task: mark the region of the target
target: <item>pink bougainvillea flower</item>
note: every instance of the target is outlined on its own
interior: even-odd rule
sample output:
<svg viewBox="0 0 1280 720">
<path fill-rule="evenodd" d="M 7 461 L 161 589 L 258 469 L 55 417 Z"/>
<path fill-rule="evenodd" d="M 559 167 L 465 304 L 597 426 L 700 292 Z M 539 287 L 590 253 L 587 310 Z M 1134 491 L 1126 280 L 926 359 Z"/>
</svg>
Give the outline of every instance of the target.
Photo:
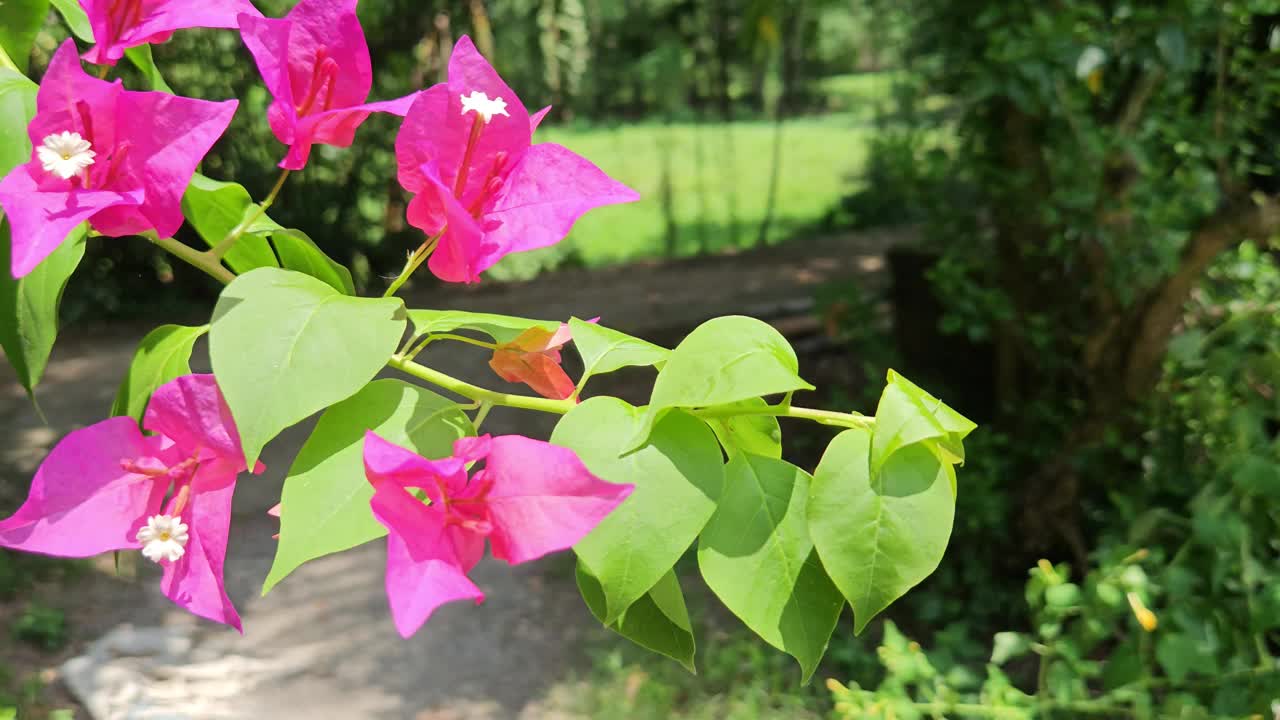
<svg viewBox="0 0 1280 720">
<path fill-rule="evenodd" d="M 579 216 L 595 207 L 638 200 L 638 193 L 610 178 L 590 162 L 556 143 L 531 144 L 532 134 L 547 108 L 530 117 L 523 104 L 464 35 L 456 44 L 449 62 L 448 81 L 421 92 L 407 115 L 396 140 L 399 182 L 415 195 L 407 209 L 408 222 L 432 236 L 440 235 L 428 266 L 437 277 L 450 282 L 472 282 L 506 254 L 553 245 L 563 239 Z"/>
<path fill-rule="evenodd" d="M 572 339 L 568 324 L 562 324 L 555 333 L 537 326 L 528 329 L 509 342 L 498 344 L 489 363 L 490 367 L 503 379 L 509 382 L 524 383 L 544 397 L 555 399 L 568 399 L 575 391 L 575 384 L 561 366 L 560 348 Z"/>
<path fill-rule="evenodd" d="M 175 30 L 190 28 L 237 28 L 237 15 L 244 13 L 258 14 L 256 8 L 247 0 L 79 0 L 88 18 L 96 44 L 82 56 L 86 61 L 101 65 L 115 65 L 126 49 L 144 44 L 166 42 Z"/>
<path fill-rule="evenodd" d="M 274 135 L 290 148 L 279 166 L 289 170 L 300 170 L 306 165 L 313 143 L 343 147 L 351 146 L 356 130 L 373 111 L 404 116 L 417 94 L 382 102 L 366 103 L 372 84 L 371 62 L 365 35 L 355 13 L 357 0 L 302 0 L 282 19 L 268 19 L 251 13 L 239 17 L 242 37 L 274 99 L 268 110 L 268 120 Z"/>
<path fill-rule="evenodd" d="M 604 482 L 590 473 L 572 450 L 521 436 L 472 437 L 456 440 L 453 456 L 432 461 L 367 432 L 363 451 L 367 478 L 375 490 L 370 504 L 375 517 L 389 530 L 386 587 L 394 622 L 401 635 L 407 638 L 421 627 L 440 604 L 467 599 L 482 602 L 485 595 L 466 575 L 481 559 L 487 537 L 494 557 L 517 565 L 576 544 L 629 495 L 633 486 Z M 485 466 L 468 478 L 468 464 L 482 460 Z M 421 490 L 431 503 L 426 504 L 410 490 Z"/>
<path fill-rule="evenodd" d="M 36 472 L 27 499 L 11 517 L 0 520 L 0 547 L 64 557 L 87 557 L 111 551 L 134 549 L 163 567 L 162 592 L 178 605 L 199 616 L 241 629 L 240 619 L 223 586 L 223 568 L 235 481 L 245 464 L 235 425 L 212 375 L 186 375 L 157 389 L 149 402 L 142 426 L 154 435 L 144 435 L 131 417 L 114 417 L 68 434 L 55 446 Z"/>
<path fill-rule="evenodd" d="M 16 278 L 27 274 L 64 241 L 71 230 L 86 219 L 100 234 L 118 237 L 154 230 L 159 237 L 171 237 L 183 223 L 180 201 L 198 163 L 228 126 L 237 106 L 237 101 L 210 102 L 155 92 L 136 92 L 85 75 L 70 39 L 55 52 L 37 95 L 37 111 L 27 130 L 34 148 L 31 160 L 14 168 L 0 183 L 0 202 L 10 223 L 12 240 L 11 271 Z"/>
</svg>

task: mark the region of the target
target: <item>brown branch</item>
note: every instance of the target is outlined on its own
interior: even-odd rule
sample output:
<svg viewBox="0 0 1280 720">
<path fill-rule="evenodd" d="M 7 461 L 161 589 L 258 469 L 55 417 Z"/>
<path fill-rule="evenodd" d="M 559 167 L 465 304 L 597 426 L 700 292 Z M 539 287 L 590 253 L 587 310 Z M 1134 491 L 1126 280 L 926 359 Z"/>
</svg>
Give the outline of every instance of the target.
<svg viewBox="0 0 1280 720">
<path fill-rule="evenodd" d="M 1125 394 L 1134 399 L 1142 397 L 1157 379 L 1170 337 L 1183 315 L 1183 309 L 1193 290 L 1217 256 L 1247 238 L 1262 239 L 1280 231 L 1280 200 L 1268 197 L 1259 202 L 1247 197 L 1227 204 L 1204 222 L 1193 234 L 1182 254 L 1177 269 L 1149 294 L 1127 355 L 1124 382 Z"/>
<path fill-rule="evenodd" d="M 1159 67 L 1143 74 L 1139 79 L 1133 91 L 1128 98 L 1117 122 L 1117 136 L 1126 137 L 1133 134 L 1142 118 L 1146 107 L 1154 92 L 1164 78 L 1164 71 Z"/>
</svg>

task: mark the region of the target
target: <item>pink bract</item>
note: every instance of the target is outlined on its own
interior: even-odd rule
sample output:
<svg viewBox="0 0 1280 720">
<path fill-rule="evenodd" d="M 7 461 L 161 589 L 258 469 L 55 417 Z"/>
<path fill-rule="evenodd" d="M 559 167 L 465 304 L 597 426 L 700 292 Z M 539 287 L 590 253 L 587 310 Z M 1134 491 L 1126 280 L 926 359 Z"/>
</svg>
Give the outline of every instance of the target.
<svg viewBox="0 0 1280 720">
<path fill-rule="evenodd" d="M 190 28 L 237 28 L 237 16 L 243 13 L 258 14 L 256 8 L 247 0 L 79 0 L 91 26 L 96 44 L 82 56 L 86 61 L 101 65 L 114 65 L 123 56 L 126 49 L 144 44 L 166 42 L 175 30 Z"/>
<path fill-rule="evenodd" d="M 415 195 L 407 209 L 408 222 L 432 236 L 442 233 L 428 266 L 437 277 L 451 282 L 472 282 L 506 254 L 553 245 L 563 239 L 579 216 L 595 207 L 638 200 L 638 193 L 610 178 L 590 162 L 556 143 L 531 144 L 533 131 L 547 112 L 547 108 L 530 117 L 520 100 L 479 53 L 465 35 L 455 45 L 448 67 L 448 81 L 422 91 L 410 109 L 396 141 L 399 182 Z M 463 98 L 478 93 L 505 103 L 504 113 L 485 118 L 476 110 L 463 110 Z"/>
<path fill-rule="evenodd" d="M 142 426 L 154 435 L 144 436 L 133 419 L 118 416 L 70 433 L 55 446 L 37 471 L 27 499 L 13 516 L 0 521 L 0 547 L 64 557 L 86 557 L 117 550 L 139 550 L 143 545 L 136 536 L 151 516 L 164 515 L 180 519 L 190 530 L 181 558 L 157 561 L 163 566 L 162 592 L 178 605 L 199 616 L 241 629 L 240 619 L 224 588 L 223 567 L 236 476 L 246 468 L 234 423 L 212 375 L 186 375 L 170 382 L 153 392 Z M 166 505 L 164 496 L 172 490 L 172 496 Z"/>
<path fill-rule="evenodd" d="M 415 633 L 441 604 L 466 599 L 482 602 L 485 595 L 466 575 L 480 561 L 487 537 L 495 557 L 511 564 L 526 562 L 576 544 L 629 495 L 633 486 L 605 482 L 591 474 L 571 450 L 521 436 L 462 438 L 455 442 L 453 457 L 430 460 L 367 432 L 364 447 L 365 473 L 375 492 L 370 504 L 375 517 L 389 530 L 386 586 L 394 623 L 404 638 Z M 467 464 L 483 460 L 485 467 L 468 478 Z M 410 491 L 419 488 L 431 502 L 427 505 Z"/>
<path fill-rule="evenodd" d="M 73 43 L 69 39 L 55 53 L 37 95 L 37 111 L 27 130 L 34 149 L 30 161 L 15 168 L 0 181 L 0 201 L 10 224 L 12 241 L 11 272 L 16 278 L 26 275 L 63 242 L 72 229 L 85 220 L 102 235 L 118 237 L 154 230 L 159 237 L 171 237 L 183 223 L 180 201 L 197 165 L 229 125 L 238 101 L 210 102 L 155 92 L 133 92 L 84 74 Z M 92 146 L 94 162 L 77 175 L 65 179 L 43 168 L 37 151 L 46 137 L 66 132 L 77 134 Z"/>
<path fill-rule="evenodd" d="M 242 37 L 274 99 L 267 112 L 272 133 L 290 149 L 278 166 L 296 171 L 305 168 L 313 143 L 350 147 L 357 129 L 373 111 L 404 116 L 416 95 L 381 102 L 365 103 L 372 87 L 371 63 L 365 35 L 355 13 L 357 0 L 302 0 L 282 19 L 272 19 L 253 14 L 242 15 L 239 20 Z"/>
</svg>

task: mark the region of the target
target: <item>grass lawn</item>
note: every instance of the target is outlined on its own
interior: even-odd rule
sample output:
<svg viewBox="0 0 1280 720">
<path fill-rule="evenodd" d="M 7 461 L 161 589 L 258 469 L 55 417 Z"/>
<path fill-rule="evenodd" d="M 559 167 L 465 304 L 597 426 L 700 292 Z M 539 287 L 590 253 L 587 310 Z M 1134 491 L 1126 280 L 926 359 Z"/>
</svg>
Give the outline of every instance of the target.
<svg viewBox="0 0 1280 720">
<path fill-rule="evenodd" d="M 539 141 L 560 143 L 592 160 L 613 177 L 640 191 L 642 198 L 638 203 L 596 209 L 580 220 L 566 240 L 554 248 L 511 256 L 492 272 L 498 278 L 528 277 L 545 267 L 571 261 L 591 267 L 669 255 L 684 256 L 755 245 L 766 210 L 772 164 L 774 125 L 766 121 L 731 124 L 631 124 L 610 128 L 547 128 L 538 132 Z M 775 214 L 766 242 L 775 244 L 820 219 L 852 186 L 865 162 L 867 142 L 876 130 L 849 113 L 791 120 L 784 124 L 781 163 Z M 670 206 L 676 229 L 673 244 L 668 236 L 664 194 L 664 166 L 670 164 Z"/>
</svg>

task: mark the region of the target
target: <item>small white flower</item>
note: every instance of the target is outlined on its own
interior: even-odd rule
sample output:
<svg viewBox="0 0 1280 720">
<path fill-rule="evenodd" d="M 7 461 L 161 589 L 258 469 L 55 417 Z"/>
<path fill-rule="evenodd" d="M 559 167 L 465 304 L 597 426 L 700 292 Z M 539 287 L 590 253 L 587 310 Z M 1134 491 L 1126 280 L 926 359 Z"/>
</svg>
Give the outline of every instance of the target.
<svg viewBox="0 0 1280 720">
<path fill-rule="evenodd" d="M 81 137 L 78 133 L 65 131 L 46 136 L 42 141 L 42 145 L 36 148 L 38 158 L 42 164 L 42 169 L 65 180 L 82 173 L 86 168 L 93 164 L 96 154 L 91 148 L 91 143 Z"/>
<path fill-rule="evenodd" d="M 136 539 L 144 544 L 141 553 L 148 559 L 158 563 L 162 560 L 173 562 L 181 558 L 185 552 L 185 546 L 189 540 L 188 527 L 179 518 L 165 515 L 155 515 L 148 517 L 146 525 L 139 529 Z"/>
<path fill-rule="evenodd" d="M 484 122 L 489 123 L 494 115 L 501 115 L 510 117 L 506 109 L 506 102 L 500 97 L 489 99 L 485 93 L 480 91 L 473 91 L 468 95 L 461 96 L 463 114 L 473 110 L 483 118 Z"/>
</svg>

